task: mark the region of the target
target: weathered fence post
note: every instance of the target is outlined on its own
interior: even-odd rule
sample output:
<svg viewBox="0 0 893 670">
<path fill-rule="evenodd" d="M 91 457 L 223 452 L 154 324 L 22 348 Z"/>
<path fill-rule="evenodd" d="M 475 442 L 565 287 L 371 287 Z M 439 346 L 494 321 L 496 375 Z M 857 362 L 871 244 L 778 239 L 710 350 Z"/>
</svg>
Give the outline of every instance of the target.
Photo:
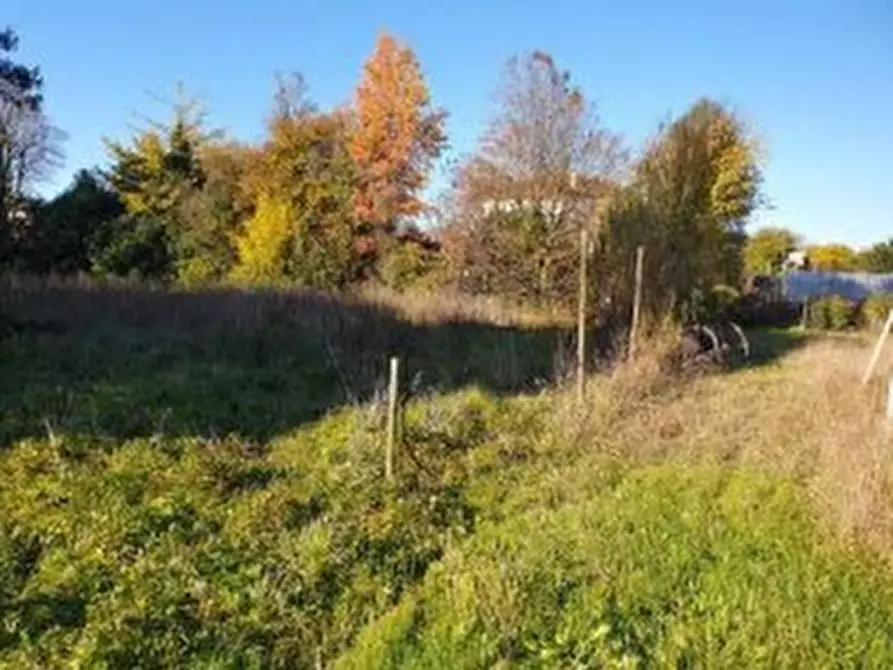
<svg viewBox="0 0 893 670">
<path fill-rule="evenodd" d="M 388 399 L 387 436 L 385 463 L 385 473 L 387 481 L 393 481 L 393 472 L 394 452 L 396 441 L 397 426 L 398 392 L 399 360 L 397 357 L 391 357 L 390 361 L 389 376 Z"/>
<path fill-rule="evenodd" d="M 882 352 L 884 343 L 889 335 L 890 331 L 893 326 L 893 310 L 891 310 L 885 323 L 882 331 L 877 341 L 871 358 L 862 380 L 862 384 L 866 385 L 869 381 Z"/>
<path fill-rule="evenodd" d="M 889 424 L 893 424 L 893 374 L 891 374 L 888 379 L 887 397 L 886 408 L 886 419 Z"/>
<path fill-rule="evenodd" d="M 581 227 L 580 238 L 579 297 L 577 320 L 577 394 L 578 400 L 581 404 L 585 401 L 586 367 L 585 363 L 586 355 L 586 315 L 588 276 L 587 267 L 588 245 L 588 235 L 585 227 Z"/>
<path fill-rule="evenodd" d="M 637 333 L 639 325 L 642 295 L 644 246 L 638 245 L 636 252 L 635 275 L 635 283 L 633 309 L 630 333 L 629 352 L 629 359 L 635 358 L 637 343 Z"/>
</svg>

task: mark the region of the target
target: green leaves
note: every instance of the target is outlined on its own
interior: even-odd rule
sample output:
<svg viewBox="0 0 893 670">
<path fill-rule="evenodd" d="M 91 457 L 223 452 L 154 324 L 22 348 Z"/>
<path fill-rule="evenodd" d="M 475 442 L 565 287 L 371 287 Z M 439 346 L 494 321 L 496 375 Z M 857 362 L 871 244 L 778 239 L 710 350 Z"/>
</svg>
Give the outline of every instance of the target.
<svg viewBox="0 0 893 670">
<path fill-rule="evenodd" d="M 709 295 L 717 285 L 738 286 L 742 266 L 741 255 L 745 240 L 743 231 L 749 217 L 758 205 L 761 180 L 758 147 L 741 120 L 713 100 L 704 99 L 694 104 L 687 112 L 664 127 L 650 141 L 635 168 L 633 181 L 612 209 L 605 234 L 605 279 L 619 305 L 629 304 L 631 260 L 636 246 L 645 244 L 646 308 L 657 317 L 667 314 L 679 316 L 696 311 L 692 304 L 697 295 Z"/>
<path fill-rule="evenodd" d="M 796 250 L 799 242 L 798 237 L 792 231 L 782 228 L 767 227 L 759 230 L 748 236 L 743 252 L 744 270 L 747 275 L 773 275 L 780 272 L 789 253 Z"/>
<path fill-rule="evenodd" d="M 893 273 L 893 239 L 877 243 L 868 249 L 861 252 L 859 259 L 859 268 L 863 271 L 875 273 Z"/>
</svg>

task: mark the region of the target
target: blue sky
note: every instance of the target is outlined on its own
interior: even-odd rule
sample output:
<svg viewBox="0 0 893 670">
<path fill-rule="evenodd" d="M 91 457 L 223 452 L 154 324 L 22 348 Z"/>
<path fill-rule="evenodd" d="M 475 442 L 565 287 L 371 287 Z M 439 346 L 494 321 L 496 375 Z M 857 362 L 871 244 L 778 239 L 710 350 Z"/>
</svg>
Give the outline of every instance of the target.
<svg viewBox="0 0 893 670">
<path fill-rule="evenodd" d="M 378 30 L 387 29 L 408 41 L 418 54 L 436 100 L 450 112 L 451 153 L 458 156 L 472 148 L 492 108 L 492 93 L 504 60 L 517 52 L 537 48 L 549 51 L 598 104 L 603 121 L 635 147 L 666 115 L 679 113 L 700 95 L 709 95 L 733 106 L 756 127 L 767 149 L 766 192 L 774 207 L 760 214 L 757 222 L 789 226 L 815 242 L 839 241 L 860 246 L 893 235 L 893 2 L 889 0 L 754 0 L 746 3 L 717 1 L 455 0 L 444 2 L 313 0 L 89 0 L 3 0 L 0 23 L 12 25 L 22 37 L 21 59 L 42 65 L 47 81 L 47 109 L 55 123 L 68 133 L 66 167 L 45 190 L 49 193 L 65 184 L 73 170 L 105 161 L 101 137 L 123 137 L 142 115 L 163 119 L 167 111 L 152 95 L 172 95 L 178 82 L 209 103 L 212 123 L 243 139 L 260 138 L 270 103 L 274 72 L 302 71 L 314 97 L 322 106 L 348 101 Z"/>
</svg>

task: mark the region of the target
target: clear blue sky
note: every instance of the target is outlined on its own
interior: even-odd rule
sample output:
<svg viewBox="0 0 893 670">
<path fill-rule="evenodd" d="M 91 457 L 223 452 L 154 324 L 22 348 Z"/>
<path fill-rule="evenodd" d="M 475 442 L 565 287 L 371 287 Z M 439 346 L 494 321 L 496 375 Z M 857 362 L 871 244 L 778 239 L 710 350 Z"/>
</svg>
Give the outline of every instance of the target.
<svg viewBox="0 0 893 670">
<path fill-rule="evenodd" d="M 503 63 L 511 54 L 534 48 L 550 51 L 600 106 L 602 119 L 635 146 L 667 113 L 678 113 L 704 93 L 732 105 L 756 126 L 767 146 L 766 191 L 775 208 L 760 215 L 759 222 L 789 226 L 816 242 L 839 241 L 858 245 L 893 236 L 893 0 L 753 0 L 747 3 L 718 1 L 452 0 L 441 2 L 314 0 L 2 0 L 0 23 L 12 25 L 22 37 L 21 58 L 41 65 L 46 76 L 48 113 L 69 135 L 66 166 L 47 191 L 65 184 L 75 169 L 103 162 L 102 136 L 122 137 L 140 114 L 162 119 L 166 111 L 149 93 L 170 95 L 178 81 L 210 104 L 211 121 L 243 139 L 259 138 L 270 102 L 274 73 L 297 70 L 306 76 L 313 96 L 323 106 L 347 101 L 379 28 L 391 30 L 416 48 L 437 102 L 447 108 L 453 155 L 471 149 L 491 109 L 492 91 Z"/>
</svg>

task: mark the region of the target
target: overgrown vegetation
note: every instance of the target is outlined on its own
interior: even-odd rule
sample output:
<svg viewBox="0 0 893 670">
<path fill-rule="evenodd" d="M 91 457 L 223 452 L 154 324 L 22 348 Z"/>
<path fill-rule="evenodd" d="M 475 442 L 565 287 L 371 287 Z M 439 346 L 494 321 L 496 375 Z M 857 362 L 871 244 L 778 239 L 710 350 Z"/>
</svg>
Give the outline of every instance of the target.
<svg viewBox="0 0 893 670">
<path fill-rule="evenodd" d="M 868 297 L 861 305 L 861 320 L 864 325 L 873 330 L 877 330 L 881 328 L 893 308 L 893 294 L 887 293 L 880 293 Z"/>
<path fill-rule="evenodd" d="M 0 665 L 15 667 L 103 666 L 116 667 L 586 667 L 616 663 L 796 666 L 841 663 L 884 667 L 892 658 L 885 634 L 893 620 L 893 580 L 880 558 L 890 541 L 886 432 L 875 420 L 883 389 L 856 392 L 862 350 L 847 342 L 813 344 L 777 359 L 804 340 L 756 339 L 761 365 L 732 373 L 669 378 L 656 352 L 593 379 L 584 410 L 562 388 L 552 324 L 486 304 L 409 302 L 404 297 L 352 303 L 306 294 L 178 293 L 95 286 L 41 285 L 19 281 L 5 286 L 3 309 L 11 324 L 2 341 L 3 452 L 0 456 Z M 407 402 L 394 484 L 384 481 L 381 366 L 393 345 L 408 352 Z"/>
<path fill-rule="evenodd" d="M 314 105 L 299 74 L 278 80 L 264 140 L 254 144 L 241 142 L 207 126 L 203 105 L 183 97 L 167 122 L 150 123 L 126 139 L 107 140 L 109 165 L 79 175 L 69 189 L 48 203 L 29 199 L 28 183 L 0 196 L 16 203 L 19 219 L 0 222 L 16 242 L 15 252 L 0 266 L 30 273 L 90 273 L 102 276 L 134 277 L 176 285 L 286 286 L 345 291 L 380 283 L 399 290 L 443 285 L 548 309 L 571 306 L 576 292 L 580 229 L 590 229 L 594 269 L 592 307 L 607 319 L 627 319 L 632 255 L 639 244 L 648 245 L 647 280 L 660 291 L 651 291 L 644 309 L 655 316 L 689 314 L 697 295 L 709 295 L 717 285 L 736 285 L 740 278 L 744 226 L 760 202 L 761 169 L 758 142 L 740 116 L 706 97 L 658 128 L 634 162 L 617 134 L 602 125 L 589 98 L 546 52 L 533 50 L 510 58 L 496 91 L 499 105 L 477 147 L 455 165 L 453 184 L 434 205 L 422 196 L 447 142 L 444 110 L 436 106 L 413 49 L 390 34 L 380 34 L 349 105 L 327 110 Z"/>
<path fill-rule="evenodd" d="M 856 304 L 841 296 L 833 295 L 810 302 L 807 307 L 808 321 L 809 326 L 821 330 L 840 331 L 854 325 L 857 308 Z"/>
<path fill-rule="evenodd" d="M 779 329 L 755 334 L 749 368 L 680 364 L 679 323 L 737 317 L 790 319 L 791 306 L 742 287 L 745 274 L 779 274 L 798 238 L 779 228 L 748 236 L 746 226 L 762 200 L 761 146 L 744 119 L 706 96 L 658 128 L 634 158 L 599 120 L 591 101 L 549 54 L 533 50 L 510 59 L 498 89 L 498 106 L 477 148 L 460 162 L 438 208 L 422 196 L 447 143 L 444 111 L 435 104 L 412 48 L 382 32 L 349 104 L 324 110 L 312 102 L 299 75 L 279 79 L 263 139 L 247 144 L 207 127 L 201 106 L 181 102 L 168 123 L 150 123 L 126 140 L 108 140 L 109 165 L 79 173 L 68 190 L 47 202 L 34 197 L 33 186 L 58 157 L 54 131 L 44 116 L 40 70 L 12 61 L 18 38 L 0 31 L 0 259 L 0 379 L 0 666 L 14 668 L 223 668 L 764 667 L 891 666 L 893 598 L 889 431 L 876 420 L 883 392 L 861 386 L 852 366 L 864 357 L 857 338 L 822 344 Z M 589 395 L 583 403 L 567 391 L 581 251 L 588 256 Z M 393 481 L 384 478 L 384 363 L 395 354 L 403 359 L 402 418 Z M 890 298 L 878 295 L 857 311 L 840 297 L 813 303 L 809 325 L 830 331 L 883 320 Z M 836 244 L 810 250 L 816 268 L 889 270 L 889 242 L 861 254 Z M 643 339 L 634 360 L 626 360 L 634 253 L 644 246 Z"/>
</svg>

